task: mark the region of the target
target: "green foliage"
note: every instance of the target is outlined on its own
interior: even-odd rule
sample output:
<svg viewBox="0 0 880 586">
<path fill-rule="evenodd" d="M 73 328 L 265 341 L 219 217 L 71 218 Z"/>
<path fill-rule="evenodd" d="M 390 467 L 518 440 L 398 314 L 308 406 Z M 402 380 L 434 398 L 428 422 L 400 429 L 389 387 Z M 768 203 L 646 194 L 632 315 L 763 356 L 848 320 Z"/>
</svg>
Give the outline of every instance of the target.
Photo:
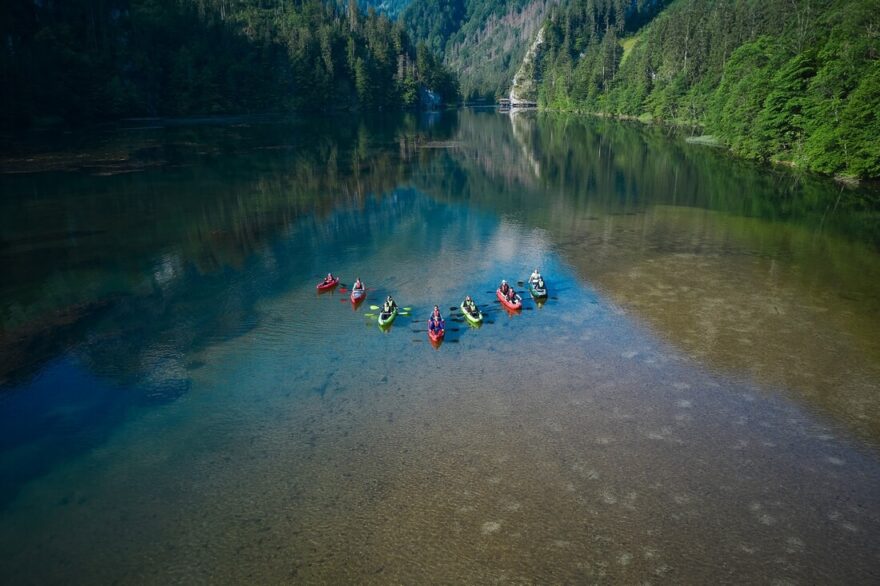
<svg viewBox="0 0 880 586">
<path fill-rule="evenodd" d="M 871 0 L 679 0 L 666 7 L 664 2 L 619 3 L 613 0 L 573 0 L 552 17 L 548 25 L 548 53 L 544 60 L 540 105 L 701 125 L 740 155 L 756 159 L 789 161 L 808 170 L 857 177 L 880 177 L 880 160 L 877 113 L 880 109 L 880 86 L 877 75 L 880 52 L 880 12 Z M 626 46 L 626 59 L 618 58 L 613 45 Z"/>
<path fill-rule="evenodd" d="M 772 88 L 773 73 L 780 65 L 778 55 L 774 50 L 774 40 L 770 37 L 761 37 L 753 42 L 744 44 L 734 51 L 727 64 L 724 76 L 715 93 L 710 128 L 724 138 L 736 153 L 749 157 L 761 156 L 762 148 L 758 130 L 755 125 L 756 121 L 762 113 L 762 108 Z"/>
<path fill-rule="evenodd" d="M 362 109 L 396 108 L 417 105 L 418 86 L 442 83 L 441 95 L 449 101 L 457 100 L 455 78 L 434 58 L 427 69 L 415 65 L 416 48 L 402 28 L 371 8 L 363 15 L 355 2 L 344 8 L 318 0 L 184 0 L 73 0 L 35 3 L 31 0 L 11 0 L 3 6 L 0 22 L 0 81 L 3 85 L 0 127 L 26 126 L 39 118 L 79 123 L 127 116 L 185 115 L 295 109 L 306 110 L 341 108 Z"/>
<path fill-rule="evenodd" d="M 767 158 L 777 153 L 788 152 L 795 154 L 801 149 L 803 137 L 803 111 L 807 101 L 805 91 L 809 80 L 815 73 L 815 55 L 809 50 L 794 56 L 773 75 L 770 85 L 770 90 L 755 120 L 754 133 L 756 137 L 758 155 Z"/>
</svg>

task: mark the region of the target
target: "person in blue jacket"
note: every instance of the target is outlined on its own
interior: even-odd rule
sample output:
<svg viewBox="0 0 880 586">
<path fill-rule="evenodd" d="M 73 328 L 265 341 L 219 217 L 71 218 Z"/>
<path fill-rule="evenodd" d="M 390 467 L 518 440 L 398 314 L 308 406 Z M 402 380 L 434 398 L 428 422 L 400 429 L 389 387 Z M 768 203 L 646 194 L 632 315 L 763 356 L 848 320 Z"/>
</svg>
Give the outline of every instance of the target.
<svg viewBox="0 0 880 586">
<path fill-rule="evenodd" d="M 429 329 L 432 333 L 438 333 L 439 330 L 443 330 L 445 328 L 445 324 L 443 319 L 440 313 L 439 307 L 435 305 L 431 316 L 428 321 Z"/>
</svg>

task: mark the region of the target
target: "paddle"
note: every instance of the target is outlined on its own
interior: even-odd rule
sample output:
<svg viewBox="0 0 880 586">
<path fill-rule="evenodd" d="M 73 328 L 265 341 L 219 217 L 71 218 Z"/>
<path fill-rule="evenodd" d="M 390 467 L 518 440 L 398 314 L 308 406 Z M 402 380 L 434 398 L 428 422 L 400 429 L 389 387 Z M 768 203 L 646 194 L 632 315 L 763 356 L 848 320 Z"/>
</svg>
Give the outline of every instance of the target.
<svg viewBox="0 0 880 586">
<path fill-rule="evenodd" d="M 413 308 L 409 307 L 398 307 L 398 312 L 405 311 L 409 311 Z M 370 309 L 374 310 L 379 310 L 380 306 L 373 305 L 369 305 Z"/>
</svg>

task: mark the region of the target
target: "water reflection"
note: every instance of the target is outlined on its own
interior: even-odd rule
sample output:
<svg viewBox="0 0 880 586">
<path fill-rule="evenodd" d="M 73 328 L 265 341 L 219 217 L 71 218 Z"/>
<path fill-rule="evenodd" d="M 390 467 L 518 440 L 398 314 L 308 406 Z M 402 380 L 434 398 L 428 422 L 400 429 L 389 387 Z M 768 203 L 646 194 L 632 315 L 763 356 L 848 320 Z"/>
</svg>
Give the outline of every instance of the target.
<svg viewBox="0 0 880 586">
<path fill-rule="evenodd" d="M 643 128 L 587 119 L 464 113 L 421 121 L 407 116 L 374 123 L 355 120 L 321 132 L 306 122 L 210 124 L 149 130 L 157 136 L 118 137 L 110 153 L 147 141 L 119 168 L 1 176 L 2 198 L 2 299 L 5 381 L 0 398 L 0 575 L 10 583 L 81 581 L 394 582 L 866 582 L 878 565 L 872 545 L 879 538 L 877 433 L 876 237 L 864 192 L 839 192 L 826 183 L 758 170 Z M 384 334 L 341 292 L 316 296 L 313 283 L 330 268 L 348 281 L 358 275 L 368 283 L 368 305 L 390 293 L 413 312 Z M 433 304 L 457 305 L 466 291 L 490 309 L 484 327 L 452 329 L 436 352 L 428 344 L 423 324 Z M 547 275 L 552 296 L 539 312 L 533 304 L 512 318 L 490 302 L 498 278 L 522 279 L 536 265 Z"/>
<path fill-rule="evenodd" d="M 575 266 L 584 279 L 596 284 L 635 317 L 649 323 L 660 335 L 697 358 L 727 372 L 750 377 L 809 402 L 880 443 L 880 289 L 880 260 L 876 251 L 880 236 L 875 207 L 878 196 L 870 189 L 844 190 L 823 180 L 762 169 L 729 160 L 725 154 L 670 140 L 657 129 L 587 118 L 522 113 L 513 117 L 463 114 L 456 139 L 462 147 L 446 154 L 450 161 L 434 161 L 434 166 L 453 165 L 458 182 L 435 182 L 436 171 L 428 171 L 419 185 L 439 198 L 453 202 L 460 198 L 546 230 L 559 253 Z"/>
<path fill-rule="evenodd" d="M 0 176 L 5 196 L 0 204 L 0 271 L 4 276 L 0 297 L 0 381 L 9 384 L 36 370 L 64 344 L 57 342 L 80 321 L 94 319 L 109 306 L 129 297 L 148 298 L 160 295 L 170 308 L 179 305 L 172 296 L 188 288 L 174 286 L 186 273 L 217 274 L 227 268 L 240 269 L 255 252 L 302 217 L 311 217 L 328 238 L 344 226 L 335 225 L 331 212 L 341 206 L 364 207 L 370 194 L 382 194 L 405 180 L 408 166 L 414 157 L 425 158 L 432 154 L 417 147 L 431 136 L 419 130 L 412 116 L 385 120 L 344 120 L 324 133 L 316 130 L 320 123 L 267 121 L 262 123 L 149 128 L 93 137 L 87 156 L 101 147 L 117 154 L 125 169 L 138 168 L 141 173 L 103 173 L 96 177 L 90 164 L 65 174 L 45 173 Z M 62 151 L 54 157 L 71 165 L 79 160 L 74 154 Z M 433 132 L 444 137 L 444 125 L 435 124 Z M 345 222 L 359 222 L 355 216 L 346 216 Z M 34 349 L 45 347 L 43 358 Z M 150 169 L 157 160 L 162 168 Z"/>
<path fill-rule="evenodd" d="M 94 447 L 117 425 L 128 407 L 177 399 L 191 388 L 190 373 L 202 363 L 198 356 L 205 347 L 245 334 L 261 321 L 256 305 L 266 297 L 299 285 L 324 271 L 326 258 L 343 259 L 345 242 L 369 241 L 376 225 L 390 225 L 415 213 L 405 205 L 383 205 L 382 196 L 405 179 L 412 158 L 431 156 L 417 148 L 430 137 L 409 117 L 380 121 L 350 120 L 328 132 L 316 132 L 314 124 L 299 121 L 151 128 L 92 136 L 85 158 L 118 153 L 116 167 L 88 162 L 85 166 L 60 172 L 0 176 L 4 197 L 0 203 L 0 391 L 7 394 L 0 417 L 5 456 L 0 477 L 0 507 L 17 492 L 22 482 L 46 472 L 78 451 Z M 63 151 L 51 159 L 57 164 L 73 165 L 79 158 Z M 272 240 L 282 234 L 295 245 L 280 249 Z M 433 125 L 442 138 L 443 124 Z"/>
</svg>

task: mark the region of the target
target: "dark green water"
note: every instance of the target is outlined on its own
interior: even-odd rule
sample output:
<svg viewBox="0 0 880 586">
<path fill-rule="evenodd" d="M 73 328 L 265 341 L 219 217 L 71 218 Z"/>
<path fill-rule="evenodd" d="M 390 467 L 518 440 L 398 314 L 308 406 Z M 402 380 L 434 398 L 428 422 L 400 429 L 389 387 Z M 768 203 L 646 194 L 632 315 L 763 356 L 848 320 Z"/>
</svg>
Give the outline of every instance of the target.
<svg viewBox="0 0 880 586">
<path fill-rule="evenodd" d="M 224 582 L 415 583 L 877 583 L 880 562 L 880 219 L 876 192 L 745 164 L 653 128 L 549 115 L 463 111 L 440 116 L 313 120 L 239 119 L 147 124 L 19 144 L 0 163 L 0 578 L 3 584 Z M 499 279 L 522 280 L 538 265 L 547 278 L 552 298 L 512 316 L 491 301 Z M 365 306 L 352 307 L 343 291 L 318 295 L 313 285 L 330 269 L 349 283 L 359 275 L 371 290 Z M 388 293 L 413 310 L 385 333 L 365 314 Z M 465 292 L 487 308 L 488 322 L 476 330 L 452 319 Z M 450 328 L 441 347 L 430 346 L 423 326 L 433 304 L 443 306 Z"/>
</svg>

